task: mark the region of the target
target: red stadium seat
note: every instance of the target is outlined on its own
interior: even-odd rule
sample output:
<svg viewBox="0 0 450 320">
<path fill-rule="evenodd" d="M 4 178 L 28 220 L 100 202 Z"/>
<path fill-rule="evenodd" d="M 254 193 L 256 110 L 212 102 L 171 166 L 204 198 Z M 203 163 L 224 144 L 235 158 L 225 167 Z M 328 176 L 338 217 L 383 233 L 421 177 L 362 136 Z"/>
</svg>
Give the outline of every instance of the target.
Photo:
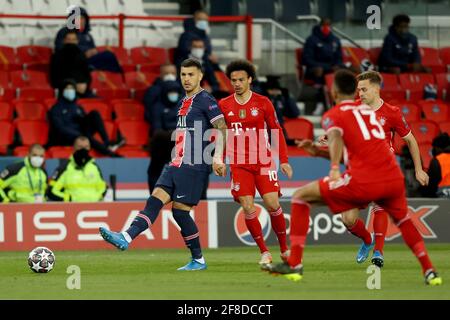
<svg viewBox="0 0 450 320">
<path fill-rule="evenodd" d="M 1 134 L 0 135 L 0 154 L 6 154 L 8 150 L 8 146 L 12 144 L 14 140 L 14 125 L 8 121 L 0 121 Z"/>
<path fill-rule="evenodd" d="M 286 130 L 287 134 L 290 139 L 314 139 L 314 125 L 308 120 L 304 118 L 298 118 L 290 119 L 286 118 L 284 123 L 284 127 Z"/>
<path fill-rule="evenodd" d="M 136 70 L 136 67 L 134 63 L 133 63 L 129 54 L 129 50 L 125 48 L 121 48 L 116 46 L 100 46 L 96 49 L 100 52 L 105 51 L 105 50 L 113 52 L 117 58 L 124 72 L 132 71 Z"/>
<path fill-rule="evenodd" d="M 303 66 L 302 62 L 303 48 L 296 48 L 295 50 L 296 66 L 297 76 L 299 81 L 302 82 L 302 81 L 306 83 L 304 84 L 312 84 L 312 81 L 304 79 L 306 67 L 304 66 Z"/>
<path fill-rule="evenodd" d="M 25 66 L 27 70 L 31 70 L 31 69 L 44 71 L 48 71 L 48 67 L 52 53 L 52 49 L 48 47 L 43 46 L 29 45 L 24 46 L 17 47 L 17 54 L 20 60 Z"/>
<path fill-rule="evenodd" d="M 447 122 L 443 122 L 439 123 L 439 127 L 441 131 L 442 132 L 446 132 L 450 134 L 450 121 L 445 121 Z"/>
<path fill-rule="evenodd" d="M 57 100 L 56 98 L 47 98 L 46 100 L 45 98 L 43 102 L 47 108 L 47 110 L 50 110 L 53 106 L 54 105 L 56 104 Z"/>
<path fill-rule="evenodd" d="M 0 69 L 0 101 L 8 101 L 14 99 L 14 98 L 16 94 L 16 90 L 11 86 L 10 82 L 9 75 L 6 71 L 1 71 Z"/>
<path fill-rule="evenodd" d="M 436 122 L 429 120 L 420 120 L 422 121 L 414 122 L 410 123 L 410 127 L 418 143 L 427 143 L 425 142 L 431 143 L 434 138 L 439 134 L 440 130 L 438 125 Z"/>
<path fill-rule="evenodd" d="M 450 109 L 448 105 L 441 101 L 437 100 L 433 101 L 434 100 L 426 100 L 424 101 L 420 101 L 419 103 L 421 106 L 424 113 L 426 119 L 434 121 L 439 123 L 440 122 L 444 122 L 450 120 Z"/>
<path fill-rule="evenodd" d="M 380 47 L 373 47 L 375 48 L 371 48 L 367 51 L 369 52 L 370 60 L 374 65 L 378 65 L 378 62 L 379 56 L 381 52 L 382 48 Z"/>
<path fill-rule="evenodd" d="M 11 121 L 13 117 L 13 109 L 12 105 L 7 102 L 1 102 L 0 100 L 0 121 Z"/>
<path fill-rule="evenodd" d="M 49 83 L 47 74 L 45 72 L 37 71 L 14 71 L 10 73 L 11 80 L 13 87 L 18 88 L 30 87 L 37 88 L 49 88 L 51 87 Z"/>
<path fill-rule="evenodd" d="M 423 99 L 424 93 L 424 89 L 425 85 L 430 84 L 435 84 L 435 80 L 433 75 L 431 74 L 407 73 L 403 74 L 400 74 L 399 77 L 400 84 L 403 89 L 407 90 L 407 100 L 413 100 L 411 101 L 419 100 Z"/>
<path fill-rule="evenodd" d="M 149 156 L 149 152 L 141 148 L 131 147 L 122 147 L 117 150 L 117 153 L 122 156 L 128 158 L 148 158 Z"/>
<path fill-rule="evenodd" d="M 18 91 L 18 96 L 19 98 L 30 99 L 34 99 L 38 100 L 54 98 L 55 96 L 55 91 L 53 88 L 49 87 L 45 88 L 36 87 L 26 87 L 24 88 L 20 88 Z"/>
<path fill-rule="evenodd" d="M 88 113 L 92 111 L 98 111 L 101 116 L 103 120 L 111 120 L 112 118 L 112 111 L 110 105 L 102 101 L 101 101 L 94 99 L 79 99 L 81 100 L 77 102 L 83 109 L 86 113 Z"/>
<path fill-rule="evenodd" d="M 367 50 L 363 49 L 364 48 L 352 47 L 342 47 L 342 51 L 343 61 L 344 63 L 349 62 L 356 68 L 360 68 L 361 62 L 365 59 L 370 60 L 370 56 Z"/>
<path fill-rule="evenodd" d="M 431 68 L 433 73 L 437 73 L 446 72 L 447 70 L 447 66 L 441 61 L 439 51 L 438 49 L 429 47 L 420 47 L 419 49 L 420 51 L 422 64 L 426 67 Z"/>
<path fill-rule="evenodd" d="M 227 92 L 231 95 L 234 91 L 233 87 L 232 87 L 230 79 L 228 78 L 224 72 L 220 70 L 221 71 L 216 71 L 214 72 L 217 80 L 219 84 L 219 87 L 221 91 Z"/>
<path fill-rule="evenodd" d="M 155 47 L 136 47 L 131 49 L 131 57 L 132 61 L 136 64 L 152 64 L 150 63 L 162 64 L 166 63 L 168 58 L 167 56 L 167 52 L 165 48 Z"/>
<path fill-rule="evenodd" d="M 42 103 L 35 101 L 22 101 L 18 100 L 20 101 L 15 102 L 15 109 L 19 120 L 41 120 L 45 121 L 47 112 L 47 108 Z"/>
<path fill-rule="evenodd" d="M 404 100 L 406 97 L 405 92 L 401 87 L 399 83 L 397 75 L 385 73 L 380 74 L 382 75 L 383 81 L 381 91 L 381 96 L 384 100 L 388 101 L 393 100 Z"/>
<path fill-rule="evenodd" d="M 114 122 L 112 121 L 104 121 L 104 123 L 105 129 L 110 141 L 112 141 L 116 140 L 117 132 L 117 128 Z M 106 142 L 104 141 L 103 141 L 101 137 L 97 132 L 94 137 L 98 140 L 101 141 Z"/>
<path fill-rule="evenodd" d="M 103 98 L 108 99 L 125 99 L 129 97 L 129 91 L 124 82 L 121 74 L 104 71 L 95 71 L 91 73 L 92 81 L 91 87 L 92 87 L 97 95 Z"/>
<path fill-rule="evenodd" d="M 391 104 L 398 107 L 399 107 L 408 123 L 418 121 L 421 119 L 421 115 L 422 111 L 420 107 L 416 104 L 411 102 L 403 101 L 401 102 L 393 101 L 389 103 Z"/>
<path fill-rule="evenodd" d="M 42 145 L 46 145 L 48 141 L 48 137 L 49 127 L 47 122 L 43 121 L 17 120 L 17 129 L 21 138 L 22 144 L 28 146 L 33 144 L 38 143 Z"/>
<path fill-rule="evenodd" d="M 126 141 L 126 146 L 143 146 L 147 144 L 149 136 L 149 126 L 146 122 L 142 121 L 119 121 L 118 124 L 118 128 L 120 132 Z"/>
<path fill-rule="evenodd" d="M 431 143 L 423 143 L 419 144 L 419 149 L 422 161 L 422 165 L 424 170 L 427 170 L 430 162 L 433 156 L 432 155 L 432 147 Z"/>
<path fill-rule="evenodd" d="M 14 148 L 13 155 L 17 157 L 26 157 L 28 155 L 30 146 L 17 146 L 19 147 Z"/>
<path fill-rule="evenodd" d="M 155 79 L 159 77 L 159 73 L 153 73 L 131 72 L 127 72 L 125 75 L 125 81 L 127 86 L 132 90 L 133 98 L 137 100 L 142 101 L 146 90 L 152 85 Z"/>
<path fill-rule="evenodd" d="M 158 74 L 159 76 L 161 65 L 160 63 L 151 63 L 149 64 L 144 64 L 139 66 L 139 71 L 145 73 L 147 73 Z"/>
<path fill-rule="evenodd" d="M 126 100 L 122 101 L 112 101 L 114 111 L 116 115 L 117 121 L 131 120 L 142 121 L 144 120 L 144 107 L 141 103 L 131 100 Z"/>
<path fill-rule="evenodd" d="M 168 49 L 168 58 L 170 63 L 174 64 L 175 62 L 175 55 L 177 48 L 175 47 L 173 47 Z"/>
<path fill-rule="evenodd" d="M 0 44 L 0 71 L 11 71 L 20 70 L 21 68 L 21 64 L 19 60 L 17 58 L 14 48 L 6 46 L 1 46 Z"/>
<path fill-rule="evenodd" d="M 73 148 L 69 146 L 65 147 L 59 146 L 53 146 L 55 147 L 50 147 L 47 152 L 49 158 L 57 158 L 64 159 L 68 158 L 72 155 L 73 151 Z"/>
<path fill-rule="evenodd" d="M 438 97 L 442 98 L 445 101 L 450 101 L 450 73 L 441 73 L 435 75 L 437 87 L 438 87 Z"/>
<path fill-rule="evenodd" d="M 447 66 L 447 70 L 444 71 L 447 72 L 450 68 L 450 47 L 442 47 L 444 48 L 440 48 L 439 51 L 440 57 L 442 62 Z"/>
</svg>

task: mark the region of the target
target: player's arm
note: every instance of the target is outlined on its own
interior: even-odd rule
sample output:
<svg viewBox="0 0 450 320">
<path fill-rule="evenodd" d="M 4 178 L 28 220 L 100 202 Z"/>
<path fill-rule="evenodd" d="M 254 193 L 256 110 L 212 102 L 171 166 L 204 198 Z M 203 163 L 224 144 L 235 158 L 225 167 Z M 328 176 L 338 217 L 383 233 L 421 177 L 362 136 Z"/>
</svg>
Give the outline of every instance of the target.
<svg viewBox="0 0 450 320">
<path fill-rule="evenodd" d="M 70 195 L 66 192 L 64 192 L 65 176 L 66 170 L 69 163 L 69 159 L 62 159 L 58 167 L 50 179 L 49 184 L 47 191 L 47 199 L 54 201 L 66 201 L 64 202 L 70 201 Z"/>
<path fill-rule="evenodd" d="M 427 173 L 423 170 L 421 160 L 420 151 L 416 140 L 412 132 L 409 132 L 406 136 L 402 137 L 407 144 L 414 163 L 415 171 L 415 175 L 418 182 L 423 186 L 428 184 L 429 182 L 429 177 Z"/>
<path fill-rule="evenodd" d="M 328 140 L 329 151 L 331 166 L 329 176 L 331 180 L 336 180 L 340 178 L 340 172 L 339 165 L 343 155 L 343 151 L 344 143 L 341 131 L 337 128 L 333 128 L 327 132 Z"/>
<path fill-rule="evenodd" d="M 329 150 L 320 148 L 319 147 L 315 142 L 309 139 L 305 139 L 301 140 L 295 140 L 295 142 L 298 148 L 302 148 L 312 156 L 315 157 L 320 157 L 328 159 L 330 159 L 330 157 Z"/>
<path fill-rule="evenodd" d="M 220 117 L 212 123 L 213 127 L 217 130 L 217 135 L 215 141 L 215 150 L 213 158 L 213 169 L 216 175 L 221 176 L 226 176 L 226 166 L 223 161 L 224 152 L 227 136 L 227 126 L 224 117 Z"/>
<path fill-rule="evenodd" d="M 276 142 L 279 152 L 279 156 L 281 171 L 290 179 L 292 178 L 293 172 L 292 168 L 288 161 L 288 156 L 286 140 L 282 129 L 278 121 L 275 109 L 270 101 L 267 98 L 265 105 L 265 121 L 269 129 L 274 130 L 279 134 L 274 136 L 279 138 Z"/>
<path fill-rule="evenodd" d="M 10 185 L 14 182 L 15 178 L 24 165 L 24 161 L 19 163 L 15 163 L 11 165 L 10 165 L 6 168 L 0 173 L 0 202 L 2 202 L 7 203 L 11 201 L 7 195 Z"/>
</svg>

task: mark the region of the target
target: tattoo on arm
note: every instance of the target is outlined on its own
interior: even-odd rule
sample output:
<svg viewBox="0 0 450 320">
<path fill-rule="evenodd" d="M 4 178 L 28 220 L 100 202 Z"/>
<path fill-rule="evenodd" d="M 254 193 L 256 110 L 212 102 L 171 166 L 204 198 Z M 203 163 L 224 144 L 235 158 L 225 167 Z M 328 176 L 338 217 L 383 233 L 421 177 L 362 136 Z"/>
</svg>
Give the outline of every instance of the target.
<svg viewBox="0 0 450 320">
<path fill-rule="evenodd" d="M 212 123 L 213 127 L 218 130 L 215 142 L 216 144 L 214 156 L 214 158 L 218 158 L 223 159 L 223 155 L 226 142 L 227 128 L 227 126 L 224 118 L 220 118 Z"/>
</svg>

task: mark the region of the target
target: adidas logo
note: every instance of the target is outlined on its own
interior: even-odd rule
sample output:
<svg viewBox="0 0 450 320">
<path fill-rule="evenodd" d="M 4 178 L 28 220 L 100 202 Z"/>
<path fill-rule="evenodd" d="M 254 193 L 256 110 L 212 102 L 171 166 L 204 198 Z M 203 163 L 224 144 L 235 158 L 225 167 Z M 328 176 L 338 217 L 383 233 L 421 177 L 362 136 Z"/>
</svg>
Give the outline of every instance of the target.
<svg viewBox="0 0 450 320">
<path fill-rule="evenodd" d="M 228 116 L 234 116 L 234 114 L 231 110 L 228 114 Z"/>
</svg>

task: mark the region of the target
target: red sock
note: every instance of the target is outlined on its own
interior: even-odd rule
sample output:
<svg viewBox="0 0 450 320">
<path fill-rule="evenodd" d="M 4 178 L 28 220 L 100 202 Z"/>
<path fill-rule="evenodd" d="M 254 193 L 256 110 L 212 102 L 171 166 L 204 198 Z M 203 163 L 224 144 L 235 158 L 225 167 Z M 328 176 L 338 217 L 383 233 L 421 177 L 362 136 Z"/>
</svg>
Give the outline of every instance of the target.
<svg viewBox="0 0 450 320">
<path fill-rule="evenodd" d="M 385 240 L 385 236 L 387 231 L 388 225 L 388 213 L 383 209 L 374 207 L 375 210 L 372 210 L 372 214 L 374 215 L 373 226 L 375 237 L 375 245 L 374 250 L 377 250 L 383 253 L 384 244 Z"/>
<path fill-rule="evenodd" d="M 422 268 L 422 272 L 425 273 L 430 270 L 434 270 L 433 266 L 429 257 L 422 237 L 408 216 L 406 220 L 402 220 L 397 224 L 401 231 L 403 238 L 405 242 L 409 247 L 420 262 Z"/>
<path fill-rule="evenodd" d="M 281 253 L 285 252 L 288 248 L 287 245 L 286 228 L 286 224 L 283 213 L 283 212 L 281 207 L 276 210 L 272 212 L 270 212 L 270 216 L 272 228 L 276 235 L 278 239 L 279 244 Z"/>
<path fill-rule="evenodd" d="M 365 227 L 364 223 L 361 219 L 357 219 L 355 223 L 352 227 L 348 228 L 347 228 L 349 232 L 363 240 L 365 244 L 370 244 L 372 241 L 371 235 L 370 234 Z"/>
<path fill-rule="evenodd" d="M 294 267 L 298 265 L 302 262 L 304 246 L 305 246 L 306 238 L 309 227 L 310 205 L 306 202 L 299 200 L 293 199 L 291 206 L 291 222 L 290 229 L 291 251 L 290 256 L 288 262 L 290 266 Z"/>
<path fill-rule="evenodd" d="M 266 246 L 265 243 L 264 238 L 262 234 L 262 229 L 259 221 L 256 214 L 256 211 L 250 214 L 246 214 L 245 218 L 245 222 L 248 229 L 254 240 L 257 244 L 259 248 L 261 253 L 263 253 L 269 251 Z"/>
</svg>

